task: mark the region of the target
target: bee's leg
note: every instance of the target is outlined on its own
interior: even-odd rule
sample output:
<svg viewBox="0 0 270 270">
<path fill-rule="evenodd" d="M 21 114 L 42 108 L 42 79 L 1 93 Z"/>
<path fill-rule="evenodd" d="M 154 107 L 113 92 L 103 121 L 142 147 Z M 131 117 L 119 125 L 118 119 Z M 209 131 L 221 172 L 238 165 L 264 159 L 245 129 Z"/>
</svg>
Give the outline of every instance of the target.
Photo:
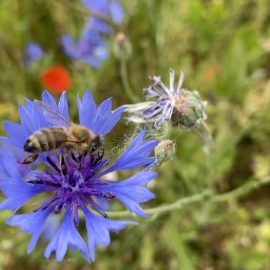
<svg viewBox="0 0 270 270">
<path fill-rule="evenodd" d="M 97 147 L 94 143 L 92 144 L 91 145 L 86 151 L 87 151 L 91 154 L 95 152 L 97 149 Z"/>
<path fill-rule="evenodd" d="M 95 156 L 95 158 L 92 164 L 95 165 L 100 162 L 103 158 L 104 154 L 104 149 L 103 148 L 99 149 L 99 150 Z"/>
<path fill-rule="evenodd" d="M 32 163 L 38 158 L 38 154 L 34 154 L 30 155 L 27 157 L 21 162 L 18 163 L 22 164 L 28 164 Z"/>
<path fill-rule="evenodd" d="M 105 150 L 103 149 L 105 148 L 100 148 L 99 153 L 98 151 L 98 155 L 102 158 L 103 158 Z"/>
<path fill-rule="evenodd" d="M 70 154 L 71 152 L 71 157 L 74 162 L 76 163 L 80 163 L 82 155 L 77 156 L 75 153 L 76 152 L 71 151 Z"/>
<path fill-rule="evenodd" d="M 77 162 L 78 160 L 74 152 L 72 150 L 71 153 L 71 157 L 73 161 Z"/>
<path fill-rule="evenodd" d="M 65 158 L 63 153 L 61 153 L 59 159 L 59 166 L 62 173 L 62 174 L 66 175 L 64 174 L 67 174 L 67 168 Z"/>
</svg>

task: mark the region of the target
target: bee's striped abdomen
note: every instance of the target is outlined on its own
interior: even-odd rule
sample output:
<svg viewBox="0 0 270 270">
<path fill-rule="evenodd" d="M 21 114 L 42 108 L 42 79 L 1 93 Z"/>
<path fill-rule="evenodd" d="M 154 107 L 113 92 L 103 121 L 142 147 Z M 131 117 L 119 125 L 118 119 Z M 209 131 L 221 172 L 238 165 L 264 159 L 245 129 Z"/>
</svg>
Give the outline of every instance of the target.
<svg viewBox="0 0 270 270">
<path fill-rule="evenodd" d="M 50 128 L 44 128 L 37 131 L 30 136 L 25 143 L 24 148 L 25 151 L 33 153 L 37 153 L 44 152 L 59 148 L 60 147 L 67 142 L 67 135 L 64 127 L 54 127 Z"/>
</svg>

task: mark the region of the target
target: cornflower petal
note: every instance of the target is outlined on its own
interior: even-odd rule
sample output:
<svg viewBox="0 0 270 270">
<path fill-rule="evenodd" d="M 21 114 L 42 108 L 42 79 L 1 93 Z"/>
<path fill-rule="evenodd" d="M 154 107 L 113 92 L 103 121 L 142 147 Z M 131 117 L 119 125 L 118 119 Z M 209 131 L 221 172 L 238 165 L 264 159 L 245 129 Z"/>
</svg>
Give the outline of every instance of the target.
<svg viewBox="0 0 270 270">
<path fill-rule="evenodd" d="M 135 169 L 142 166 L 150 164 L 155 162 L 156 159 L 153 157 L 148 157 L 148 155 L 158 143 L 158 141 L 156 140 L 152 140 L 145 142 L 143 142 L 143 138 L 146 132 L 146 130 L 142 130 L 134 139 L 133 141 L 123 154 L 118 158 L 114 164 L 103 172 L 100 174 L 103 175 L 112 171 L 117 170 L 130 170 Z"/>
<path fill-rule="evenodd" d="M 32 236 L 27 250 L 28 253 L 31 253 L 35 247 L 38 240 L 43 230 L 45 222 L 52 210 L 52 208 L 48 208 L 43 211 L 40 211 L 29 214 L 24 214 L 16 215 L 7 220 L 6 223 L 11 226 L 19 226 L 21 231 L 28 233 L 33 235 Z"/>
<path fill-rule="evenodd" d="M 154 179 L 157 173 L 150 171 L 145 172 L 141 172 L 134 175 L 123 181 L 116 183 L 112 183 L 105 186 L 101 187 L 101 189 L 112 192 L 128 209 L 130 212 L 134 213 L 139 216 L 144 217 L 148 217 L 148 215 L 144 213 L 142 209 L 139 205 L 139 203 L 142 203 L 152 199 L 155 197 L 154 194 L 147 189 L 142 186 L 146 184 Z"/>
<path fill-rule="evenodd" d="M 80 53 L 78 49 L 77 50 L 77 45 L 73 38 L 68 35 L 63 35 L 61 38 L 61 42 L 65 52 L 70 58 L 77 59 L 80 57 Z"/>
<path fill-rule="evenodd" d="M 107 8 L 107 6 L 108 0 L 101 0 L 97 1 L 93 0 L 81 0 L 82 4 L 87 8 L 92 10 L 94 12 L 104 12 Z"/>
<path fill-rule="evenodd" d="M 106 118 L 107 115 L 111 113 L 112 102 L 110 97 L 109 99 L 107 99 L 101 103 L 97 110 L 96 115 L 94 122 L 93 127 L 94 128 L 100 125 L 105 123 L 103 122 Z"/>
<path fill-rule="evenodd" d="M 24 57 L 23 58 L 23 62 L 25 66 L 26 67 L 30 66 L 32 63 L 42 58 L 44 53 L 43 52 L 42 48 L 36 43 L 29 43 L 26 48 L 25 51 Z"/>
<path fill-rule="evenodd" d="M 111 26 L 107 24 L 108 23 L 104 21 L 97 17 L 92 17 L 91 20 L 91 28 L 96 30 L 99 33 L 106 34 L 108 35 L 112 33 L 113 31 L 112 27 Z"/>
<path fill-rule="evenodd" d="M 111 112 L 112 103 L 111 98 L 108 99 L 102 102 L 97 111 L 95 121 L 94 119 L 93 129 L 96 133 L 101 135 L 102 136 L 106 135 L 114 126 L 119 120 L 122 113 L 124 109 L 120 109 L 115 113 L 116 112 L 112 113 Z"/>
<path fill-rule="evenodd" d="M 101 217 L 99 217 L 93 214 L 88 208 L 83 205 L 82 204 L 82 209 L 85 215 L 87 232 L 88 238 L 88 242 L 90 253 L 91 260 L 94 261 L 95 259 L 95 253 L 96 247 L 97 245 L 108 246 L 110 243 L 110 236 L 109 231 L 118 232 L 123 229 L 126 225 L 135 225 L 139 223 L 136 223 L 138 222 L 121 220 L 122 221 L 115 220 L 111 220 Z"/>
<path fill-rule="evenodd" d="M 66 91 L 64 91 L 61 95 L 58 106 L 58 109 L 61 114 L 68 119 L 69 118 L 69 114 L 68 105 L 66 97 Z"/>
<path fill-rule="evenodd" d="M 45 258 L 49 258 L 53 250 L 56 254 L 56 260 L 58 261 L 62 261 L 67 251 L 69 245 L 71 245 L 79 249 L 83 255 L 85 259 L 89 262 L 89 257 L 87 247 L 83 239 L 78 232 L 74 226 L 69 210 L 66 210 L 63 220 L 60 227 L 53 238 L 52 239 L 46 249 L 44 253 Z"/>
<path fill-rule="evenodd" d="M 5 178 L 8 177 L 16 179 L 20 177 L 20 174 L 17 168 L 17 165 L 15 161 L 10 155 L 9 151 L 7 147 L 2 147 L 1 149 L 0 162 L 2 177 L 0 180 Z M 5 152 L 5 156 L 4 154 Z"/>
<path fill-rule="evenodd" d="M 122 107 L 117 109 L 113 112 L 108 113 L 107 115 L 106 122 L 104 118 L 103 125 L 98 128 L 97 133 L 101 135 L 101 136 L 105 136 L 106 134 L 110 132 L 120 119 L 121 116 L 125 109 L 125 107 Z"/>
<path fill-rule="evenodd" d="M 80 124 L 92 129 L 94 122 L 97 108 L 92 95 L 90 91 L 88 89 L 81 100 L 78 95 L 77 99 L 78 107 L 79 114 Z"/>
<path fill-rule="evenodd" d="M 14 123 L 9 121 L 5 121 L 4 123 L 4 127 L 9 139 L 10 144 L 17 147 L 21 149 L 23 148 L 24 143 L 29 136 L 40 128 L 49 127 L 50 125 L 38 105 L 34 102 L 30 103 L 26 100 L 27 103 L 25 107 L 19 106 L 19 115 L 21 120 L 21 124 Z M 26 118 L 31 119 L 31 121 L 27 121 Z"/>
<path fill-rule="evenodd" d="M 11 144 L 16 147 L 21 148 L 22 148 L 24 143 L 31 133 L 24 127 L 21 127 L 21 125 L 9 121 L 5 121 L 4 124 L 4 128 L 9 139 L 10 144 Z"/>
<path fill-rule="evenodd" d="M 113 0 L 110 6 L 110 11 L 112 18 L 113 21 L 117 24 L 121 24 L 122 20 L 123 20 L 124 14 L 123 10 L 122 5 L 120 5 L 117 1 Z"/>
<path fill-rule="evenodd" d="M 42 102 L 47 105 L 55 109 L 57 109 L 57 105 L 55 100 L 51 94 L 46 90 L 44 92 L 43 90 L 42 98 Z"/>
<path fill-rule="evenodd" d="M 82 100 L 78 97 L 77 101 L 78 101 L 79 114 L 80 120 L 80 124 L 85 126 L 92 130 L 97 134 L 103 137 L 104 136 L 111 131 L 111 130 L 116 124 L 120 119 L 122 113 L 125 109 L 125 107 L 119 108 L 112 113 L 111 110 L 112 103 L 110 98 L 102 102 L 100 106 L 97 108 L 94 101 L 90 91 L 87 91 L 84 96 Z"/>
<path fill-rule="evenodd" d="M 107 59 L 108 55 L 108 45 L 106 41 L 102 37 L 100 33 L 106 31 L 111 32 L 111 30 L 103 29 L 104 28 L 100 22 L 95 23 L 96 18 L 92 18 L 88 20 L 88 21 L 85 27 L 82 32 L 81 36 L 79 40 L 75 40 L 68 35 L 63 35 L 61 38 L 61 42 L 65 52 L 67 56 L 73 59 L 81 60 L 95 68 L 99 68 L 102 62 Z M 106 29 L 108 24 L 105 23 Z"/>
<path fill-rule="evenodd" d="M 23 182 L 15 181 L 11 178 L 5 178 L 0 184 L 0 188 L 3 193 L 7 198 L 5 201 L 0 204 L 0 210 L 6 210 L 11 209 L 16 211 L 24 205 L 25 203 L 36 195 L 41 193 L 45 191 L 42 188 L 28 185 Z"/>
<path fill-rule="evenodd" d="M 119 24 L 122 22 L 124 15 L 123 9 L 121 4 L 118 1 L 114 0 L 101 0 L 97 1 L 89 0 L 82 0 L 82 4 L 87 8 L 91 10 L 92 12 L 104 15 L 105 16 L 111 16 L 114 23 Z M 101 22 L 103 21 L 98 18 Z"/>
</svg>

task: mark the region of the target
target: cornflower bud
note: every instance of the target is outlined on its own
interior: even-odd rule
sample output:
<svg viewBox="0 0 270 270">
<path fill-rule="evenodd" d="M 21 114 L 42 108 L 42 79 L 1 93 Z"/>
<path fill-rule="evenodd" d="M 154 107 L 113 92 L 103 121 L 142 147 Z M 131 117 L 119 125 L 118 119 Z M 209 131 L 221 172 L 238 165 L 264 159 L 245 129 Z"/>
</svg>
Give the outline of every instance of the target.
<svg viewBox="0 0 270 270">
<path fill-rule="evenodd" d="M 173 125 L 178 126 L 180 125 L 185 127 L 190 128 L 201 121 L 206 120 L 206 116 L 205 111 L 206 102 L 201 100 L 198 91 L 191 91 L 183 89 L 181 95 L 176 98 L 175 103 L 174 109 L 172 115 L 171 122 L 172 120 Z"/>
<path fill-rule="evenodd" d="M 168 139 L 161 141 L 155 148 L 154 153 L 155 151 L 155 156 L 160 166 L 163 162 L 165 162 L 171 160 L 172 160 L 173 157 L 176 151 L 176 146 L 175 142 L 169 139 Z"/>
<path fill-rule="evenodd" d="M 119 32 L 116 36 L 113 48 L 114 53 L 117 58 L 121 60 L 126 60 L 130 57 L 132 49 L 131 45 L 127 37 L 123 32 Z"/>
</svg>

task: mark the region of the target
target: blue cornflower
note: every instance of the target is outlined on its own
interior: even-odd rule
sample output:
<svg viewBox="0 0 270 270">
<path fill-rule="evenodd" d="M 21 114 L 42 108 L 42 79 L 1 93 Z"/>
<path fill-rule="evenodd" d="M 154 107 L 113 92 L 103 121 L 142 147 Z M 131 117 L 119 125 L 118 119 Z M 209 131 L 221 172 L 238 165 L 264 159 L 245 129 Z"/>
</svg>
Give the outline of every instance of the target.
<svg viewBox="0 0 270 270">
<path fill-rule="evenodd" d="M 199 93 L 196 91 L 190 91 L 182 88 L 184 77 L 184 73 L 181 71 L 176 90 L 174 87 L 174 81 L 175 73 L 173 69 L 169 69 L 169 86 L 167 87 L 161 80 L 160 76 L 155 76 L 151 79 L 155 82 L 143 90 L 146 99 L 155 99 L 155 101 L 150 101 L 129 105 L 127 105 L 127 111 L 130 115 L 126 120 L 136 123 L 152 123 L 154 128 L 156 128 L 165 124 L 171 120 L 174 125 L 179 125 L 188 128 L 206 119 L 205 109 L 206 103 L 200 99 Z"/>
<path fill-rule="evenodd" d="M 68 57 L 75 59 L 80 60 L 94 67 L 95 68 L 99 68 L 102 62 L 108 58 L 108 44 L 105 40 L 105 34 L 112 34 L 112 26 L 107 22 L 111 20 L 112 24 L 119 24 L 122 22 L 124 13 L 121 5 L 117 1 L 113 0 L 101 0 L 97 1 L 89 0 L 82 0 L 82 2 L 86 8 L 90 9 L 93 14 L 88 18 L 85 26 L 79 39 L 75 41 L 70 35 L 63 35 L 61 38 L 61 42 L 65 52 Z"/>
<path fill-rule="evenodd" d="M 25 66 L 29 66 L 31 63 L 40 59 L 43 57 L 43 51 L 41 47 L 36 43 L 29 43 L 26 48 L 25 50 L 24 57 L 24 64 Z"/>
<path fill-rule="evenodd" d="M 63 121 L 55 115 L 46 114 L 37 102 L 26 99 L 26 106 L 19 106 L 20 124 L 8 121 L 3 124 L 8 137 L 1 138 L 5 148 L 4 152 L 0 150 L 0 188 L 7 199 L 0 204 L 0 210 L 10 209 L 16 211 L 26 204 L 29 200 L 33 201 L 36 195 L 43 194 L 44 201 L 38 203 L 31 213 L 21 214 L 15 214 L 6 222 L 12 226 L 19 226 L 21 230 L 32 235 L 28 248 L 29 254 L 34 249 L 41 234 L 45 232 L 51 216 L 56 216 L 62 219 L 44 253 L 47 259 L 55 250 L 57 260 L 62 261 L 69 247 L 73 250 L 78 248 L 86 260 L 90 262 L 94 261 L 96 246 L 101 245 L 107 246 L 110 242 L 109 231 L 118 232 L 129 224 L 136 224 L 136 222 L 127 220 L 110 220 L 105 212 L 110 202 L 117 199 L 131 212 L 142 217 L 147 217 L 140 207 L 140 203 L 146 202 L 155 196 L 143 186 L 155 178 L 156 173 L 145 169 L 123 180 L 109 180 L 109 173 L 121 170 L 134 170 L 144 166 L 148 167 L 155 162 L 155 158 L 148 155 L 158 143 L 154 140 L 144 141 L 145 130 L 141 131 L 134 139 L 128 147 L 114 162 L 104 157 L 104 151 L 100 150 L 94 153 L 75 153 L 59 151 L 41 153 L 33 166 L 19 164 L 17 156 L 21 156 L 23 152 L 23 146 L 28 137 L 36 131 L 43 128 L 63 125 Z M 102 137 L 109 133 L 119 120 L 124 108 L 119 108 L 111 112 L 111 99 L 104 100 L 98 108 L 89 90 L 81 100 L 78 96 L 78 107 L 80 123 Z M 42 103 L 68 118 L 69 117 L 66 93 L 63 93 L 58 104 L 48 92 L 44 91 L 42 98 Z M 86 226 L 87 236 L 87 244 L 78 231 L 78 226 L 82 224 Z M 84 215 L 85 223 L 79 219 L 79 211 Z M 29 207 L 33 206 L 32 202 Z"/>
<path fill-rule="evenodd" d="M 74 40 L 71 36 L 67 35 L 62 35 L 61 42 L 65 52 L 71 59 L 75 59 L 80 60 L 94 67 L 95 68 L 99 68 L 102 62 L 107 59 L 108 55 L 108 46 L 107 42 L 103 40 L 98 32 L 94 31 L 91 27 L 88 22 L 79 40 Z"/>
<path fill-rule="evenodd" d="M 91 20 L 91 24 L 92 28 L 99 32 L 106 33 L 108 34 L 112 32 L 112 28 L 111 27 L 107 22 L 106 20 L 102 19 L 102 17 L 106 18 L 107 20 L 111 20 L 114 24 L 118 25 L 122 23 L 124 17 L 124 13 L 122 5 L 117 1 L 115 0 L 98 0 L 100 1 L 92 0 L 81 0 L 84 6 L 90 10 L 93 14 L 93 15 L 90 20 Z"/>
</svg>

